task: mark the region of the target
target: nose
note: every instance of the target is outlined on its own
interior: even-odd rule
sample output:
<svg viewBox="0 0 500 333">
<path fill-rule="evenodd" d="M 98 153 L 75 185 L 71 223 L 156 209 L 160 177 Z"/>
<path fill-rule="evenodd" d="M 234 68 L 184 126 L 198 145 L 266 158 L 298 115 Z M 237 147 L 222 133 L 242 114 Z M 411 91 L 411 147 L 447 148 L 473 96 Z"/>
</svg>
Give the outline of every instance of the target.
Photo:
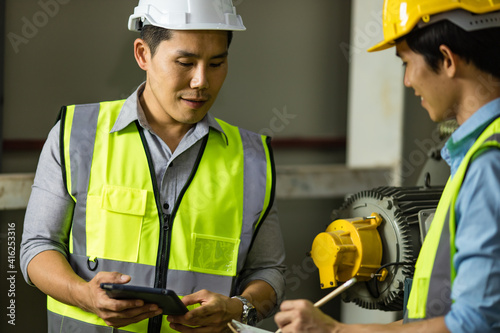
<svg viewBox="0 0 500 333">
<path fill-rule="evenodd" d="M 404 85 L 409 88 L 411 87 L 411 83 L 407 69 L 405 67 L 404 74 Z"/>
<path fill-rule="evenodd" d="M 190 84 L 191 89 L 207 89 L 209 88 L 209 84 L 207 75 L 207 71 L 205 67 L 206 66 L 200 65 L 195 68 Z"/>
</svg>

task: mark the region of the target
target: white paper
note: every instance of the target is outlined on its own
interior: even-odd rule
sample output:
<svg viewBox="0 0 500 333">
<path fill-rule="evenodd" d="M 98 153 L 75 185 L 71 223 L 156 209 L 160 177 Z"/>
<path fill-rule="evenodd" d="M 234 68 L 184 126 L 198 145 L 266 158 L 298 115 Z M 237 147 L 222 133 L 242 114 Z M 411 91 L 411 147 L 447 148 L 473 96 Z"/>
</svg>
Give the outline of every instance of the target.
<svg viewBox="0 0 500 333">
<path fill-rule="evenodd" d="M 251 326 L 243 324 L 237 321 L 233 320 L 232 323 L 232 325 L 238 332 L 243 333 L 272 333 L 272 332 L 265 330 L 261 329 Z"/>
</svg>

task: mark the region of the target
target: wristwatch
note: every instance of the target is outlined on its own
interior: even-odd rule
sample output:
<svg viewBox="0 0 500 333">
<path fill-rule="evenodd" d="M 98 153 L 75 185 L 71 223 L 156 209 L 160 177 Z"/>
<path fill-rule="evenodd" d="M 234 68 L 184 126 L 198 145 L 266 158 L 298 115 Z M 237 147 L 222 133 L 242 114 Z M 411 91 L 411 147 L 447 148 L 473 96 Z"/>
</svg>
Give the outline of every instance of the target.
<svg viewBox="0 0 500 333">
<path fill-rule="evenodd" d="M 245 298 L 241 296 L 234 296 L 231 298 L 235 298 L 240 300 L 243 304 L 243 310 L 241 320 L 242 323 L 247 325 L 254 326 L 257 324 L 257 311 L 255 307 Z"/>
</svg>

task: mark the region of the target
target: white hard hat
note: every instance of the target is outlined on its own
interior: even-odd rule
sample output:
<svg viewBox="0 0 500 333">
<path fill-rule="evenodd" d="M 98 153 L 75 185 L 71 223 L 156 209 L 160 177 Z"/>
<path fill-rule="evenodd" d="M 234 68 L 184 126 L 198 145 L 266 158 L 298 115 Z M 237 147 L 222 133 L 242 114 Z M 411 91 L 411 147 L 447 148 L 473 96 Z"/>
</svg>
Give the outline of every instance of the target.
<svg viewBox="0 0 500 333">
<path fill-rule="evenodd" d="M 219 30 L 242 31 L 246 29 L 240 16 L 236 14 L 236 10 L 231 0 L 140 0 L 138 5 L 129 19 L 128 26 L 129 30 L 134 31 L 139 31 L 143 25 L 151 25 L 168 29 L 177 30 Z"/>
</svg>

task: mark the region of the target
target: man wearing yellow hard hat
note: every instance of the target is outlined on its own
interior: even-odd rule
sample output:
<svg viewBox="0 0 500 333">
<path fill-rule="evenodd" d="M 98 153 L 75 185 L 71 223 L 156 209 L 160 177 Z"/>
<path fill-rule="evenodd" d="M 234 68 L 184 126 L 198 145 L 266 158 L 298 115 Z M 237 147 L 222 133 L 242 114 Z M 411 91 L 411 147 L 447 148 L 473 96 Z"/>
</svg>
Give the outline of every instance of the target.
<svg viewBox="0 0 500 333">
<path fill-rule="evenodd" d="M 403 320 L 392 324 L 345 325 L 322 313 L 307 300 L 285 301 L 275 319 L 283 333 L 296 332 L 500 332 L 500 0 L 385 0 L 383 14 L 384 40 L 368 51 L 380 51 L 394 46 L 405 67 L 404 85 L 413 89 L 433 121 L 437 122 L 452 118 L 456 119 L 460 126 L 446 143 L 441 155 L 451 167 L 451 176 L 444 190 L 431 226 L 423 244 L 416 266 L 412 287 Z"/>
</svg>

